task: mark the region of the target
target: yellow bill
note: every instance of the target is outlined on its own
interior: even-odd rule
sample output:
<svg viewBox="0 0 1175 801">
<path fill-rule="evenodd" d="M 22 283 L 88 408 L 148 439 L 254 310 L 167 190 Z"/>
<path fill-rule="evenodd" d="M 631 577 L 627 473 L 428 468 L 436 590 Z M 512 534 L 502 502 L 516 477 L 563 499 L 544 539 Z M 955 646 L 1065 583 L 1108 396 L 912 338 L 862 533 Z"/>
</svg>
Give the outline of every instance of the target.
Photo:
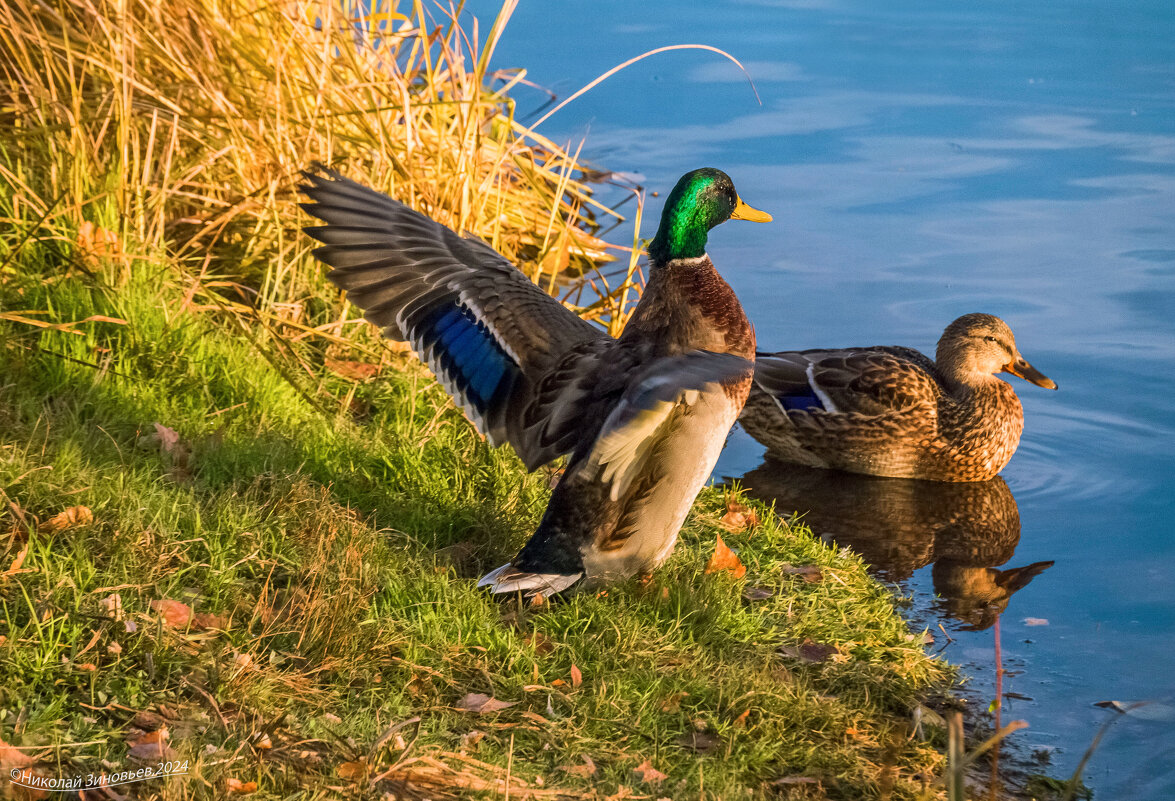
<svg viewBox="0 0 1175 801">
<path fill-rule="evenodd" d="M 732 212 L 731 219 L 744 220 L 763 223 L 772 221 L 772 216 L 768 213 L 754 208 L 745 203 L 741 198 L 737 198 L 737 202 L 734 211 Z"/>
</svg>

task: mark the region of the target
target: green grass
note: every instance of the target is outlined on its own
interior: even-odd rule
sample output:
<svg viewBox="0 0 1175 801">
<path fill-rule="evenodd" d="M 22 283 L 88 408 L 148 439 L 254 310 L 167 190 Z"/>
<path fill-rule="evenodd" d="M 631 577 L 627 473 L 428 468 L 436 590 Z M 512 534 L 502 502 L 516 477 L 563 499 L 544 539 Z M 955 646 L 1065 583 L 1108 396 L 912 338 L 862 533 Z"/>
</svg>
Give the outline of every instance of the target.
<svg viewBox="0 0 1175 801">
<path fill-rule="evenodd" d="M 516 799 L 524 786 L 606 795 L 625 787 L 654 798 L 916 798 L 941 765 L 939 753 L 909 735 L 910 712 L 945 676 L 895 612 L 893 597 L 868 577 L 859 559 L 827 548 L 802 528 L 787 528 L 761 509 L 764 524 L 733 534 L 719 526 L 729 496 L 719 489 L 703 491 L 673 558 L 651 578 L 531 609 L 495 601 L 475 589 L 473 576 L 510 558 L 536 524 L 549 494 L 547 473 L 526 474 L 512 452 L 490 449 L 412 357 L 386 353 L 379 375 L 361 384 L 326 369 L 326 359 L 356 356 L 320 339 L 291 343 L 305 369 L 295 388 L 234 314 L 186 309 L 183 285 L 151 259 L 87 268 L 40 244 L 27 246 L 4 271 L 0 310 L 58 323 L 100 315 L 127 321 L 80 323 L 69 333 L 0 320 L 0 573 L 28 546 L 21 570 L 0 579 L 0 738 L 23 747 L 45 745 L 46 772 L 63 776 L 102 765 L 124 766 L 138 711 L 163 712 L 173 749 L 192 761 L 193 775 L 139 787 L 162 798 L 222 798 L 227 779 L 258 782 L 256 797 L 378 796 L 395 786 L 340 778 L 338 766 L 368 758 L 372 776 L 400 763 L 393 778 L 438 781 L 430 797 L 466 797 L 511 773 Z M 169 629 L 150 605 L 170 598 L 222 619 L 214 630 Z M 720 531 L 749 569 L 745 580 L 702 572 Z M 839 656 L 806 663 L 777 653 L 806 639 L 839 646 Z M 50 533 L 44 522 L 74 505 L 91 509 L 93 522 Z M 456 707 L 472 691 L 516 704 L 483 716 Z M 781 572 L 783 563 L 820 565 L 825 580 L 812 584 Z M 179 433 L 179 453 L 159 447 L 156 422 Z M 650 785 L 633 773 L 645 760 L 668 777 Z M 419 716 L 374 753 L 371 747 L 391 725 Z M 767 600 L 743 601 L 747 583 L 771 589 Z M 561 768 L 584 766 L 585 754 L 599 769 L 590 779 Z M 815 784 L 770 786 L 788 775 L 819 779 Z M 115 592 L 121 597 L 122 620 L 100 602 Z M 430 759 L 458 772 L 440 777 Z"/>
</svg>

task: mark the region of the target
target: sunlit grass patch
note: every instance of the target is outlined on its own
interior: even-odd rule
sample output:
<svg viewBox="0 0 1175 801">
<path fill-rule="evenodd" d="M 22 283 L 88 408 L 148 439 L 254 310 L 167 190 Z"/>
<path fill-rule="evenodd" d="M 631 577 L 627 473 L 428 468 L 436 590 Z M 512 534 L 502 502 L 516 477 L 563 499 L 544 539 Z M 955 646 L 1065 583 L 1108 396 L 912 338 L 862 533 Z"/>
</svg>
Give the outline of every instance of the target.
<svg viewBox="0 0 1175 801">
<path fill-rule="evenodd" d="M 192 759 L 196 779 L 170 779 L 152 791 L 161 797 L 221 797 L 230 780 L 257 782 L 262 798 L 325 786 L 352 793 L 402 789 L 405 780 L 429 787 L 433 798 L 500 789 L 509 764 L 514 796 L 527 790 L 684 795 L 762 795 L 776 778 L 811 779 L 831 798 L 915 797 L 941 757 L 909 732 L 912 708 L 944 677 L 857 558 L 827 548 L 803 530 L 776 523 L 764 508 L 760 524 L 733 530 L 724 525 L 730 494 L 706 490 L 671 561 L 647 580 L 536 607 L 501 603 L 476 590 L 471 576 L 508 558 L 536 525 L 550 491 L 544 473 L 526 474 L 509 450 L 490 450 L 425 372 L 407 358 L 356 386 L 322 368 L 323 385 L 368 409 L 358 419 L 350 413 L 324 417 L 232 328 L 178 312 L 183 290 L 133 281 L 116 295 L 72 277 L 49 286 L 23 284 L 24 296 L 70 319 L 105 313 L 128 322 L 88 326 L 80 335 L 0 321 L 0 442 L 2 569 L 27 545 L 22 570 L 0 583 L 6 641 L 0 646 L 0 730 L 24 746 L 87 743 L 53 751 L 63 771 L 127 762 L 129 747 L 154 729 L 168 728 L 167 747 Z M 704 572 L 718 533 L 736 550 L 748 573 Z M 496 712 L 467 711 L 470 694 L 509 704 Z M 72 506 L 91 510 L 51 532 L 45 523 Z M 816 784 L 779 785 L 803 798 Z M 808 581 L 793 568 L 818 570 L 821 580 Z"/>
</svg>

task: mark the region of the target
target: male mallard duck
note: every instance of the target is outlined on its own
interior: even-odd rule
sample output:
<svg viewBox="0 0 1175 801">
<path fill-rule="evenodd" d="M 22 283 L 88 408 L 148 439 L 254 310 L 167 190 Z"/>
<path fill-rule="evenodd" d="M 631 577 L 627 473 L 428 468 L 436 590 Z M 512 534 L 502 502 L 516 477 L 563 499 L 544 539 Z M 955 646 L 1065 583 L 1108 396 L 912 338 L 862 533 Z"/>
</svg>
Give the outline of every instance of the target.
<svg viewBox="0 0 1175 801">
<path fill-rule="evenodd" d="M 756 338 L 736 296 L 715 269 L 705 250 L 708 230 L 730 218 L 766 222 L 772 217 L 741 202 L 728 175 L 716 169 L 699 169 L 684 175 L 667 198 L 657 234 L 648 247 L 651 268 L 645 292 L 618 340 L 559 305 L 483 241 L 463 237 L 390 198 L 332 172 L 311 176 L 301 190 L 315 202 L 303 207 L 328 225 L 305 229 L 323 244 L 314 254 L 333 269 L 328 276 L 390 338 L 408 341 L 491 444 L 510 443 L 530 471 L 566 453 L 571 457 L 538 528 L 513 561 L 480 579 L 494 592 L 557 593 L 582 580 L 595 583 L 623 578 L 657 566 L 670 554 L 691 503 L 706 480 L 750 389 Z"/>
<path fill-rule="evenodd" d="M 991 314 L 967 314 L 949 324 L 939 341 L 935 361 L 908 347 L 874 347 L 758 354 L 754 387 L 740 419 L 746 431 L 768 447 L 768 455 L 783 461 L 881 476 L 948 481 L 980 481 L 993 477 L 1007 464 L 1018 444 L 1023 428 L 1023 410 L 1012 388 L 993 374 L 1004 371 L 1046 388 L 1058 387 L 1022 358 L 1008 325 Z"/>
</svg>

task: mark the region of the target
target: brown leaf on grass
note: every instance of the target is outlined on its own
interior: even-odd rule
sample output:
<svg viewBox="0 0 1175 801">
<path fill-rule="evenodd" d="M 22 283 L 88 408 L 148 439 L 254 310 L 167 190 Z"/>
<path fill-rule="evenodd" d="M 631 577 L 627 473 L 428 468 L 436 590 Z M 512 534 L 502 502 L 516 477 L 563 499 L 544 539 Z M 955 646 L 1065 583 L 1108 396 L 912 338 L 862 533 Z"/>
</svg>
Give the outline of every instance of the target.
<svg viewBox="0 0 1175 801">
<path fill-rule="evenodd" d="M 571 686 L 576 689 L 582 685 L 582 674 L 579 668 L 573 663 L 570 669 Z"/>
<path fill-rule="evenodd" d="M 40 525 L 40 531 L 47 533 L 53 533 L 78 527 L 92 523 L 94 519 L 91 510 L 84 506 L 74 506 L 66 509 L 50 518 Z"/>
<path fill-rule="evenodd" d="M 158 713 L 147 710 L 136 712 L 131 724 L 146 731 L 152 731 L 160 728 L 165 725 L 165 719 Z"/>
<path fill-rule="evenodd" d="M 457 709 L 473 712 L 477 714 L 486 714 L 514 706 L 518 702 L 505 702 L 480 693 L 469 693 L 458 702 Z"/>
<path fill-rule="evenodd" d="M 253 781 L 243 782 L 235 778 L 229 777 L 226 781 L 226 789 L 231 794 L 237 794 L 241 795 L 256 792 L 258 788 L 257 782 Z"/>
<path fill-rule="evenodd" d="M 190 606 L 181 602 L 169 599 L 161 599 L 151 602 L 150 607 L 158 612 L 167 626 L 175 628 L 185 628 L 192 622 L 193 612 Z"/>
<path fill-rule="evenodd" d="M 371 363 L 346 360 L 338 360 L 327 358 L 324 363 L 328 370 L 345 378 L 362 381 L 372 378 L 380 372 L 379 366 Z"/>
<path fill-rule="evenodd" d="M 36 801 L 50 797 L 49 791 L 33 786 L 51 778 L 51 774 L 43 768 L 26 766 L 20 768 L 4 769 L 5 779 L 12 782 L 6 785 L 7 792 L 1 797 L 18 799 L 22 801 Z"/>
<path fill-rule="evenodd" d="M 548 637 L 540 632 L 534 631 L 524 637 L 524 641 L 533 647 L 535 653 L 541 655 L 550 653 L 554 650 L 554 646 Z"/>
<path fill-rule="evenodd" d="M 177 754 L 163 742 L 146 742 L 141 744 L 132 746 L 128 752 L 128 756 L 132 759 L 144 762 L 151 762 L 161 760 L 169 760 L 174 758 Z"/>
<path fill-rule="evenodd" d="M 348 781 L 357 781 L 362 779 L 367 774 L 368 766 L 365 760 L 359 760 L 341 763 L 336 769 L 337 775 L 341 778 Z"/>
<path fill-rule="evenodd" d="M 737 556 L 724 542 L 719 534 L 716 538 L 715 552 L 705 567 L 705 573 L 728 572 L 735 578 L 739 578 L 746 574 L 746 569 Z"/>
<path fill-rule="evenodd" d="M 639 780 L 646 783 L 658 783 L 667 778 L 667 775 L 653 768 L 648 760 L 646 760 L 632 770 Z"/>
<path fill-rule="evenodd" d="M 671 694 L 664 699 L 660 706 L 661 711 L 668 712 L 676 712 L 680 707 L 681 701 L 690 694 L 684 691 Z"/>
<path fill-rule="evenodd" d="M 188 446 L 180 440 L 179 434 L 174 430 L 157 422 L 153 424 L 156 434 L 140 438 L 139 445 L 149 448 L 156 444 L 160 453 L 165 456 L 170 463 L 172 477 L 178 480 L 190 480 L 192 476 L 189 471 L 191 452 Z"/>
<path fill-rule="evenodd" d="M 92 266 L 96 266 L 99 260 L 105 258 L 113 258 L 123 255 L 125 251 L 116 232 L 97 226 L 88 219 L 79 224 L 76 241 L 77 247 L 85 261 Z"/>
<path fill-rule="evenodd" d="M 759 520 L 756 510 L 736 501 L 730 500 L 727 505 L 727 511 L 720 521 L 724 527 L 733 532 L 738 532 L 750 527 L 758 526 Z"/>
<path fill-rule="evenodd" d="M 834 645 L 815 642 L 807 638 L 797 646 L 781 646 L 777 651 L 783 656 L 815 663 L 826 661 L 834 655 L 840 653 L 839 649 Z"/>
<path fill-rule="evenodd" d="M 750 714 L 750 709 L 748 708 L 741 713 L 732 723 L 733 728 L 745 728 Z"/>
<path fill-rule="evenodd" d="M 742 596 L 745 600 L 754 602 L 768 599 L 775 595 L 774 591 L 768 588 L 753 586 L 744 589 Z"/>
<path fill-rule="evenodd" d="M 112 594 L 100 600 L 99 605 L 111 618 L 117 621 L 123 619 L 122 600 L 119 593 L 112 593 Z"/>
<path fill-rule="evenodd" d="M 75 664 L 75 669 L 86 672 L 95 672 L 98 668 L 92 663 L 84 663 L 80 664 Z"/>
<path fill-rule="evenodd" d="M 173 429 L 156 422 L 153 426 L 159 441 L 159 445 L 161 452 L 170 455 L 175 455 L 181 447 L 179 434 Z"/>
<path fill-rule="evenodd" d="M 0 767 L 5 773 L 12 768 L 20 768 L 28 765 L 32 763 L 33 759 L 23 751 L 8 744 L 2 739 L 0 739 Z"/>
<path fill-rule="evenodd" d="M 713 751 L 721 742 L 717 736 L 708 732 L 702 731 L 690 731 L 676 738 L 676 742 L 681 746 L 696 753 L 703 754 Z"/>
<path fill-rule="evenodd" d="M 793 566 L 789 564 L 784 564 L 781 571 L 785 575 L 790 575 L 802 578 L 805 583 L 817 583 L 822 581 L 824 577 L 823 572 L 818 566 L 812 565 Z"/>
<path fill-rule="evenodd" d="M 193 628 L 202 629 L 209 629 L 224 630 L 227 626 L 227 619 L 222 616 L 210 613 L 197 613 L 192 616 L 191 621 Z"/>
<path fill-rule="evenodd" d="M 460 749 L 463 750 L 475 749 L 482 739 L 486 736 L 485 732 L 474 729 L 461 736 Z"/>
<path fill-rule="evenodd" d="M 580 765 L 561 766 L 560 770 L 564 771 L 571 775 L 586 778 L 593 776 L 597 773 L 597 766 L 588 755 L 584 754 L 580 756 L 584 764 Z"/>
<path fill-rule="evenodd" d="M 141 745 L 165 743 L 169 736 L 169 729 L 165 726 L 161 726 L 160 728 L 146 733 L 128 742 L 128 744 L 133 747 Z M 138 719 L 138 715 L 136 715 L 136 720 Z"/>
<path fill-rule="evenodd" d="M 35 572 L 31 570 L 21 570 L 22 566 L 29 552 L 30 544 L 26 542 L 22 550 L 17 555 L 9 568 L 0 574 L 0 578 L 8 578 L 17 574 L 27 572 Z"/>
</svg>

